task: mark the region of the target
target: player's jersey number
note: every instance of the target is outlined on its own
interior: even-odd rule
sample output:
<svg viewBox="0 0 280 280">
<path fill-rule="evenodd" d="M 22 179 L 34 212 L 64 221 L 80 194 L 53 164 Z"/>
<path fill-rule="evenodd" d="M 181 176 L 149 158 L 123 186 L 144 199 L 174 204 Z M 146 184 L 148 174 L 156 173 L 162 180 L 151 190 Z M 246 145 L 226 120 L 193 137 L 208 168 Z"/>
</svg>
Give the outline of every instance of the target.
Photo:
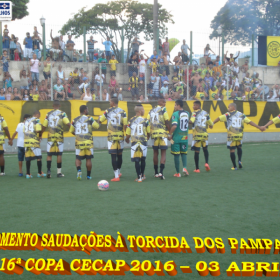
<svg viewBox="0 0 280 280">
<path fill-rule="evenodd" d="M 132 128 L 132 135 L 136 135 L 138 136 L 143 135 L 143 124 L 139 124 L 137 125 L 132 125 L 131 130 Z"/>
<path fill-rule="evenodd" d="M 233 118 L 232 119 L 232 127 L 235 128 L 241 128 L 242 124 L 242 119 L 240 118 L 235 118 L 237 117 Z"/>
<path fill-rule="evenodd" d="M 55 128 L 57 126 L 59 119 L 59 117 L 57 116 L 50 116 L 49 121 L 49 125 L 51 128 Z"/>
<path fill-rule="evenodd" d="M 159 122 L 159 114 L 157 113 L 152 113 L 151 115 L 151 119 L 152 123 L 157 122 Z"/>
<path fill-rule="evenodd" d="M 121 114 L 115 114 L 111 119 L 111 124 L 114 125 L 120 125 L 121 123 Z"/>
<path fill-rule="evenodd" d="M 206 127 L 206 121 L 207 121 L 205 117 L 204 117 L 197 119 L 196 125 L 200 127 Z"/>
<path fill-rule="evenodd" d="M 33 122 L 29 123 L 26 123 L 25 126 L 25 131 L 26 133 L 31 132 L 33 133 L 34 131 L 34 126 Z"/>
<path fill-rule="evenodd" d="M 88 124 L 86 123 L 81 124 L 83 123 L 77 123 L 75 127 L 75 134 L 87 134 L 89 132 L 88 128 Z"/>
<path fill-rule="evenodd" d="M 181 114 L 180 117 L 180 130 L 182 131 L 186 131 L 188 130 L 189 120 L 188 115 L 186 114 Z"/>
</svg>

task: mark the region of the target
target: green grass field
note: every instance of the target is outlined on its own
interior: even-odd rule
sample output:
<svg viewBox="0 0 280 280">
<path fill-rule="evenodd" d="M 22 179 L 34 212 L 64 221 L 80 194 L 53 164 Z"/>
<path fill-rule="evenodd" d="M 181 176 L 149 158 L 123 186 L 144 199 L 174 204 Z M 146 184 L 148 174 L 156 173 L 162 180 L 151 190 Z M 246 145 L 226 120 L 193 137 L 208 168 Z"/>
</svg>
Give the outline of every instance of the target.
<svg viewBox="0 0 280 280">
<path fill-rule="evenodd" d="M 134 165 L 130 160 L 130 150 L 125 150 L 121 182 L 111 183 L 109 191 L 103 193 L 97 189 L 97 182 L 102 179 L 110 181 L 113 176 L 110 157 L 106 151 L 95 151 L 93 162 L 93 180 L 89 181 L 85 179 L 85 165 L 82 166 L 83 181 L 76 181 L 75 155 L 71 153 L 64 153 L 62 170 L 66 177 L 49 179 L 41 178 L 26 179 L 18 177 L 17 155 L 6 155 L 6 177 L 0 177 L 1 205 L 1 232 L 28 232 L 41 234 L 50 233 L 89 234 L 91 230 L 99 234 L 109 234 L 116 238 L 118 230 L 122 235 L 166 236 L 185 237 L 193 252 L 192 254 L 148 253 L 138 252 L 120 253 L 92 252 L 90 256 L 82 252 L 16 251 L 0 251 L 0 258 L 48 258 L 63 259 L 70 263 L 75 258 L 105 259 L 125 259 L 129 265 L 132 260 L 168 261 L 173 259 L 177 264 L 178 274 L 174 277 L 166 275 L 163 279 L 196 279 L 200 278 L 195 268 L 197 261 L 219 261 L 221 269 L 220 279 L 227 279 L 226 270 L 232 261 L 236 261 L 241 269 L 241 261 L 265 261 L 270 263 L 279 261 L 279 255 L 240 255 L 239 250 L 235 256 L 231 254 L 227 238 L 267 238 L 272 239 L 279 238 L 279 153 L 279 143 L 262 143 L 258 144 L 244 144 L 243 149 L 243 170 L 231 171 L 231 162 L 225 145 L 209 146 L 211 172 L 207 173 L 204 169 L 204 158 L 202 152 L 200 159 L 201 174 L 193 174 L 194 167 L 193 152 L 189 150 L 188 163 L 189 177 L 173 178 L 175 172 L 173 158 L 169 149 L 165 172 L 165 181 L 153 177 L 152 149 L 148 152 L 146 172 L 147 180 L 140 184 L 135 182 L 136 175 Z M 192 237 L 211 238 L 222 237 L 226 247 L 226 254 L 196 253 Z M 43 274 L 38 276 L 26 271 L 21 275 L 7 275 L 0 272 L 0 279 L 77 279 L 81 277 L 74 272 L 69 276 L 52 276 L 48 277 Z M 94 276 L 95 279 L 142 279 L 127 271 L 125 276 Z M 184 275 L 178 266 L 189 265 L 194 273 Z M 32 161 L 31 171 L 34 176 L 37 172 L 37 163 Z M 46 155 L 43 155 L 43 171 L 46 172 Z M 54 176 L 56 172 L 56 165 L 53 161 L 52 168 Z M 152 279 L 160 279 L 155 274 Z M 89 275 L 83 277 L 89 280 Z M 146 274 L 143 279 L 148 279 Z M 205 278 L 213 277 L 209 275 Z"/>
</svg>

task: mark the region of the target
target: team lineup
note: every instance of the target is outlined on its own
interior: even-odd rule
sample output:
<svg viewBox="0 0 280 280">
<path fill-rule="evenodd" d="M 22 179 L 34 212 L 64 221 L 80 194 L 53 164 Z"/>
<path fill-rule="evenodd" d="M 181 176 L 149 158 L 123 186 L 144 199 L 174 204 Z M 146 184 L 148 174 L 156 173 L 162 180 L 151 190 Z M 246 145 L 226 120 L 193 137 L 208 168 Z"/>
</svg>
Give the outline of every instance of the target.
<svg viewBox="0 0 280 280">
<path fill-rule="evenodd" d="M 111 156 L 114 177 L 111 181 L 115 182 L 120 181 L 123 158 L 124 141 L 131 144 L 131 161 L 135 163 L 137 177 L 135 181 L 139 183 L 146 179 L 145 174 L 146 160 L 149 137 L 153 143 L 153 149 L 154 177 L 164 179 L 164 171 L 169 140 L 171 144 L 171 153 L 174 157 L 175 171 L 174 177 L 181 177 L 180 168 L 180 156 L 182 163 L 182 172 L 185 177 L 189 175 L 187 168 L 188 137 L 189 125 L 193 124 L 193 139 L 191 148 L 194 152 L 195 173 L 200 173 L 199 162 L 200 149 L 203 149 L 206 171 L 210 171 L 209 160 L 207 127 L 212 128 L 219 121 L 227 123 L 227 147 L 230 151 L 230 156 L 233 166 L 232 171 L 242 167 L 242 143 L 244 123 L 249 124 L 264 132 L 269 125 L 280 123 L 280 115 L 274 118 L 264 126 L 259 126 L 253 122 L 242 113 L 236 110 L 236 103 L 229 104 L 227 113 L 212 121 L 208 113 L 201 109 L 201 101 L 194 101 L 192 115 L 183 109 L 184 102 L 180 100 L 175 101 L 174 112 L 170 119 L 165 107 L 166 102 L 164 98 L 158 98 L 158 105 L 149 112 L 146 119 L 144 117 L 145 113 L 143 105 L 136 105 L 134 109 L 135 115 L 128 122 L 126 112 L 118 106 L 118 98 L 111 98 L 110 107 L 96 121 L 90 116 L 86 105 L 80 106 L 80 115 L 70 122 L 65 112 L 61 111 L 59 101 L 53 101 L 53 109 L 46 115 L 44 122 L 40 122 L 40 111 L 36 111 L 31 115 L 24 115 L 23 122 L 19 123 L 16 130 L 11 137 L 7 122 L 0 115 L 0 176 L 5 175 L 4 143 L 7 136 L 9 145 L 13 145 L 13 140 L 17 137 L 19 169 L 19 176 L 23 177 L 22 165 L 25 157 L 26 165 L 26 178 L 29 179 L 33 177 L 30 172 L 32 160 L 37 161 L 38 178 L 44 177 L 51 178 L 52 155 L 57 157 L 57 177 L 64 177 L 62 172 L 63 136 L 63 126 L 68 126 L 71 132 L 75 137 L 77 179 L 82 180 L 82 160 L 86 159 L 87 179 L 91 180 L 92 160 L 94 155 L 92 131 L 99 128 L 101 123 L 107 121 L 108 140 L 108 151 Z M 48 128 L 47 153 L 47 173 L 42 172 L 42 155 L 40 144 L 43 132 Z M 237 150 L 238 163 L 236 164 L 235 150 Z"/>
</svg>

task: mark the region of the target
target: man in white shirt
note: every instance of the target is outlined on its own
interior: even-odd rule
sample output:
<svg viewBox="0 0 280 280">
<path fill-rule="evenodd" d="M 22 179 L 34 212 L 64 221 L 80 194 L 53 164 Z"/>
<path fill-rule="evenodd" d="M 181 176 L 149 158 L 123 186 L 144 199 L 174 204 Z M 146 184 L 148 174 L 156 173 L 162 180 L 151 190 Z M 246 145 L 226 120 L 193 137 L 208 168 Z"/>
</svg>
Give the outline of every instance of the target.
<svg viewBox="0 0 280 280">
<path fill-rule="evenodd" d="M 23 177 L 22 166 L 24 159 L 25 154 L 24 141 L 24 124 L 25 120 L 31 117 L 31 115 L 25 114 L 23 118 L 23 122 L 22 122 L 18 124 L 15 132 L 12 137 L 9 141 L 9 145 L 11 146 L 13 145 L 13 141 L 17 134 L 18 134 L 17 142 L 18 152 L 19 171 L 19 177 Z"/>
<path fill-rule="evenodd" d="M 89 79 L 86 77 L 83 78 L 83 83 L 80 85 L 79 85 L 77 89 L 78 89 L 78 91 L 81 95 L 86 92 L 86 89 L 90 86 Z"/>
<path fill-rule="evenodd" d="M 41 66 L 41 64 L 39 60 L 37 58 L 36 54 L 33 54 L 33 59 L 30 60 L 30 69 L 32 80 L 32 81 L 35 80 L 38 82 L 39 82 L 39 66 Z"/>
<path fill-rule="evenodd" d="M 187 64 L 189 62 L 188 51 L 189 50 L 191 51 L 188 45 L 187 46 L 186 41 L 184 38 L 183 43 L 182 47 L 181 45 L 182 56 L 182 60 L 184 64 Z"/>
<path fill-rule="evenodd" d="M 62 54 L 62 61 L 65 54 L 65 45 L 67 44 L 63 41 L 63 37 L 62 34 L 59 38 L 59 44 L 61 49 L 63 53 Z"/>
</svg>

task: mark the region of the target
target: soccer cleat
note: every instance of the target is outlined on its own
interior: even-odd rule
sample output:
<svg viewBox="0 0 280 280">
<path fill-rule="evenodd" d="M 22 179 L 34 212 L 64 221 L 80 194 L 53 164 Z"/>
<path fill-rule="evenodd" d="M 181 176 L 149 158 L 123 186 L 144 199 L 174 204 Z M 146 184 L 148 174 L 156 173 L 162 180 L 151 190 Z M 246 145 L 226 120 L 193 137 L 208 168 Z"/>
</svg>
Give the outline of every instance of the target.
<svg viewBox="0 0 280 280">
<path fill-rule="evenodd" d="M 122 173 L 119 173 L 118 177 L 119 176 L 120 179 L 122 177 Z"/>
<path fill-rule="evenodd" d="M 146 180 L 146 179 L 145 175 L 142 175 L 142 181 L 145 180 Z"/>
<path fill-rule="evenodd" d="M 183 172 L 184 176 L 189 176 L 189 174 L 186 168 L 183 168 Z"/>
<path fill-rule="evenodd" d="M 5 173 L 0 173 L 0 176 L 5 176 Z"/>
<path fill-rule="evenodd" d="M 158 179 L 159 178 L 163 180 L 165 180 L 165 176 L 164 178 L 163 174 L 159 173 L 158 175 Z"/>
<path fill-rule="evenodd" d="M 138 179 L 137 180 L 138 183 L 142 183 L 142 178 L 140 178 Z"/>
<path fill-rule="evenodd" d="M 87 176 L 87 180 L 91 180 L 92 178 L 93 177 Z"/>
<path fill-rule="evenodd" d="M 239 169 L 236 167 L 235 168 L 233 167 L 230 169 L 234 171 L 237 170 Z"/>
<path fill-rule="evenodd" d="M 26 179 L 30 179 L 34 177 L 30 174 L 31 175 L 26 174 Z"/>
<path fill-rule="evenodd" d="M 211 170 L 209 164 L 207 163 L 205 163 L 205 168 L 208 173 L 210 170 Z"/>
<path fill-rule="evenodd" d="M 113 182 L 119 182 L 120 180 L 120 178 L 114 178 L 110 180 Z"/>
<path fill-rule="evenodd" d="M 175 175 L 174 173 L 174 177 L 181 177 L 181 174 L 180 173 L 176 173 Z"/>
<path fill-rule="evenodd" d="M 46 174 L 43 173 L 43 171 L 40 175 L 38 172 L 37 177 L 39 178 L 46 177 Z"/>
<path fill-rule="evenodd" d="M 19 175 L 19 177 L 23 177 L 23 173 L 19 173 L 18 177 Z"/>
<path fill-rule="evenodd" d="M 159 177 L 159 174 L 155 174 L 154 177 L 157 178 Z"/>
<path fill-rule="evenodd" d="M 194 170 L 194 173 L 200 173 L 200 171 L 201 170 L 198 169 Z"/>
<path fill-rule="evenodd" d="M 240 170 L 243 166 L 242 167 L 242 162 L 240 161 L 238 161 L 239 166 Z"/>
<path fill-rule="evenodd" d="M 59 178 L 64 177 L 64 174 L 60 173 L 58 173 L 57 176 Z"/>
<path fill-rule="evenodd" d="M 47 172 L 47 178 L 51 178 L 51 171 L 49 169 Z"/>
<path fill-rule="evenodd" d="M 79 171 L 77 173 L 77 179 L 80 180 L 82 179 L 82 173 L 83 172 Z"/>
</svg>

